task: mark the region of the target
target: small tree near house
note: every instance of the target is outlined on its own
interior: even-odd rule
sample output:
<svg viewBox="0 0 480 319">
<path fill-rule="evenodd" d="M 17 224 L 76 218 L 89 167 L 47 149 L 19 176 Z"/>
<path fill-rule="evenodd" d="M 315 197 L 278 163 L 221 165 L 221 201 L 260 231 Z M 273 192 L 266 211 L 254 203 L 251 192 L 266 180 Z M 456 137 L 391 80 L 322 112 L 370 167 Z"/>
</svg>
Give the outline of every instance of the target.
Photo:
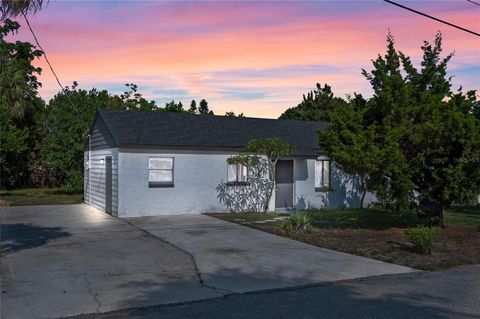
<svg viewBox="0 0 480 319">
<path fill-rule="evenodd" d="M 275 169 L 277 161 L 282 157 L 287 156 L 293 153 L 295 149 L 294 146 L 279 138 L 262 138 L 260 139 L 252 139 L 247 145 L 246 150 L 250 153 L 262 156 L 266 158 L 268 164 L 269 174 L 272 180 L 271 186 L 267 193 L 266 201 L 264 209 L 265 212 L 268 211 L 268 206 L 271 198 L 273 194 L 273 190 L 275 189 Z"/>
<path fill-rule="evenodd" d="M 268 211 L 268 207 L 275 187 L 275 169 L 277 161 L 283 156 L 287 156 L 294 152 L 294 147 L 283 140 L 278 138 L 263 138 L 259 139 L 253 139 L 247 144 L 246 148 L 247 154 L 233 156 L 226 160 L 228 164 L 240 164 L 247 167 L 249 181 L 247 185 L 229 185 L 229 183 L 222 183 L 217 186 L 218 198 L 222 202 L 233 211 L 237 212 L 256 211 Z"/>
<path fill-rule="evenodd" d="M 217 198 L 232 212 L 238 212 L 242 213 L 249 212 L 260 212 L 264 210 L 267 193 L 271 186 L 271 179 L 269 175 L 267 160 L 257 155 L 246 154 L 233 156 L 227 159 L 228 165 L 241 165 L 245 167 L 247 171 L 248 181 L 240 182 L 223 182 L 218 185 L 216 189 L 218 193 Z"/>
</svg>

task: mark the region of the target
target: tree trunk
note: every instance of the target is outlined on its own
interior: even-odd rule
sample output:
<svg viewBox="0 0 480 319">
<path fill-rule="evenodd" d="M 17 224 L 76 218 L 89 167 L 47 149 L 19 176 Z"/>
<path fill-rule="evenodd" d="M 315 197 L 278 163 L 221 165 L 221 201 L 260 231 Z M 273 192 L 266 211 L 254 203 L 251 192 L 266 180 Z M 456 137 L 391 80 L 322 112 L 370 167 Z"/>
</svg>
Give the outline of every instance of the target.
<svg viewBox="0 0 480 319">
<path fill-rule="evenodd" d="M 273 194 L 273 192 L 275 189 L 275 182 L 274 180 L 271 188 L 267 199 L 265 205 L 264 212 L 268 212 L 269 208 L 269 204 Z"/>
<path fill-rule="evenodd" d="M 439 226 L 443 228 L 445 228 L 443 214 L 444 216 L 444 207 L 442 203 L 442 207 L 441 210 L 439 214 Z"/>
<path fill-rule="evenodd" d="M 360 202 L 360 208 L 363 208 L 364 204 L 364 199 L 367 191 L 366 189 L 365 182 L 363 177 L 361 177 L 361 182 L 362 194 Z"/>
<path fill-rule="evenodd" d="M 364 189 L 361 197 L 360 204 L 360 208 L 364 208 L 364 199 L 367 191 Z"/>
<path fill-rule="evenodd" d="M 271 162 L 269 161 L 270 170 L 271 170 L 272 183 L 272 187 L 271 187 L 266 199 L 265 207 L 264 208 L 264 212 L 268 212 L 270 200 L 271 200 L 273 193 L 273 192 L 275 189 L 276 184 L 275 181 L 275 168 L 276 162 Z"/>
</svg>

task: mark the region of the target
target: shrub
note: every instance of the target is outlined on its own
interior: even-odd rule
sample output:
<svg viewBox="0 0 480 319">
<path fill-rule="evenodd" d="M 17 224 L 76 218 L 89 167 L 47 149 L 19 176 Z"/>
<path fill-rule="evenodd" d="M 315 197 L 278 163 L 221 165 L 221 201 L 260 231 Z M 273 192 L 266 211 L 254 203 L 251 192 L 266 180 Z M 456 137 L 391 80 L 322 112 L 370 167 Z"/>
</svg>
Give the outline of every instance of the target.
<svg viewBox="0 0 480 319">
<path fill-rule="evenodd" d="M 408 228 L 404 231 L 409 241 L 412 245 L 412 248 L 417 252 L 422 253 L 426 253 L 430 254 L 433 244 L 437 237 L 437 233 L 436 229 L 429 228 L 424 226 L 418 226 L 416 227 Z"/>
<path fill-rule="evenodd" d="M 61 191 L 67 194 L 80 193 L 84 192 L 83 191 L 83 176 L 82 172 L 77 170 L 72 170 L 68 175 L 64 183 L 61 187 Z"/>
<path fill-rule="evenodd" d="M 280 229 L 288 233 L 293 232 L 298 232 L 302 233 L 309 232 L 312 226 L 311 224 L 311 220 L 310 216 L 306 213 L 295 213 L 290 216 L 280 225 Z"/>
</svg>

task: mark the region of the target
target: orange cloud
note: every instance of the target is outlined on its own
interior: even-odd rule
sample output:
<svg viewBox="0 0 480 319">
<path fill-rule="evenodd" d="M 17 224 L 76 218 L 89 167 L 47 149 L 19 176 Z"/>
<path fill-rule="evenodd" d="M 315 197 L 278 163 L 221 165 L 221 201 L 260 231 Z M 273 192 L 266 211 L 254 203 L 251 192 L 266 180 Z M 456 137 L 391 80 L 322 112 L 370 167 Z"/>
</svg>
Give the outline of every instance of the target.
<svg viewBox="0 0 480 319">
<path fill-rule="evenodd" d="M 52 2 L 31 21 L 56 70 L 65 85 L 77 79 L 82 87 L 103 86 L 114 92 L 123 91 L 122 83 L 136 82 L 147 97 L 163 103 L 167 93 L 159 94 L 156 89 L 163 89 L 167 92 L 186 92 L 173 97 L 186 101 L 192 98 L 206 97 L 216 112 L 231 110 L 253 116 L 277 117 L 285 108 L 296 105 L 303 94 L 319 81 L 331 84 L 335 93 L 340 96 L 356 91 L 369 95 L 371 90 L 360 72 L 362 68 L 371 69 L 371 60 L 385 51 L 385 36 L 389 28 L 396 38 L 397 48 L 411 56 L 414 62 L 420 61 L 422 40 L 431 40 L 439 28 L 444 34 L 444 52 L 457 52 L 450 65 L 451 74 L 458 73 L 454 83 L 469 89 L 478 87 L 478 67 L 480 60 L 480 41 L 476 37 L 386 4 L 373 2 L 257 2 L 253 3 L 229 2 L 142 2 L 138 3 L 120 2 L 90 2 L 72 3 Z M 417 9 L 422 8 L 439 17 L 472 28 L 479 28 L 478 15 L 465 4 L 441 3 L 432 8 L 424 3 L 412 3 Z M 40 94 L 48 99 L 59 89 L 43 61 L 37 61 L 45 69 L 41 79 L 44 85 Z M 21 38 L 31 40 L 31 36 L 23 30 Z"/>
</svg>

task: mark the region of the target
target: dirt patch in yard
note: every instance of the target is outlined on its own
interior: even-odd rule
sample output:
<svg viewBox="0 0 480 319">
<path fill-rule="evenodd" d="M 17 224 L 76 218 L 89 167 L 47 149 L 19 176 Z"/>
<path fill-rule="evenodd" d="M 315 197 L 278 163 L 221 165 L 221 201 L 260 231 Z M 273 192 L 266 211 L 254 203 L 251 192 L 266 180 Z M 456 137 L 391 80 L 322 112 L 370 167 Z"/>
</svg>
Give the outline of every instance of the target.
<svg viewBox="0 0 480 319">
<path fill-rule="evenodd" d="M 438 229 L 438 240 L 435 244 L 430 255 L 412 252 L 407 244 L 407 239 L 404 233 L 404 229 L 398 228 L 393 228 L 385 230 L 355 229 L 316 229 L 311 233 L 303 235 L 293 235 L 294 238 L 303 242 L 318 246 L 398 264 L 420 269 L 429 270 L 439 269 L 468 264 L 480 264 L 480 233 L 470 227 L 457 225 L 453 225 L 443 229 Z M 277 234 L 284 235 L 277 231 L 273 230 Z"/>
<path fill-rule="evenodd" d="M 0 199 L 0 206 L 10 206 L 12 203 L 12 201 L 4 200 L 5 199 Z"/>
</svg>

